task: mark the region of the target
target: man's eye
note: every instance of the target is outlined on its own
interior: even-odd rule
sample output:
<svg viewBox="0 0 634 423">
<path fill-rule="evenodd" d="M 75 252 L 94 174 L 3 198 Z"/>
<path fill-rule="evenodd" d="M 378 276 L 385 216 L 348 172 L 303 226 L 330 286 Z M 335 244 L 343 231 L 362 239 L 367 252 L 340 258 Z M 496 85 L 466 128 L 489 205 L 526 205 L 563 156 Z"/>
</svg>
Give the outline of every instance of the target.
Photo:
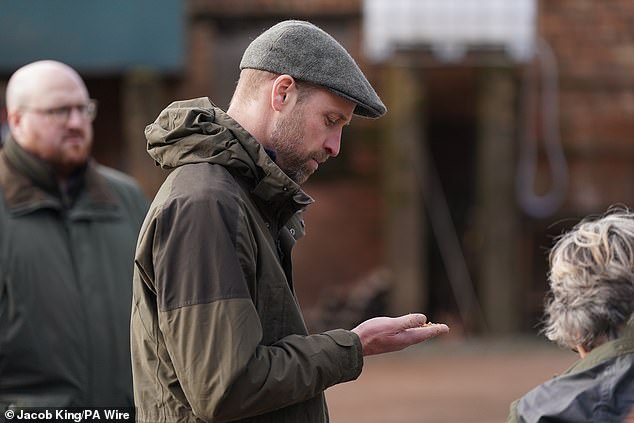
<svg viewBox="0 0 634 423">
<path fill-rule="evenodd" d="M 70 112 L 70 108 L 68 107 L 57 107 L 59 108 L 54 108 L 49 110 L 49 114 L 60 117 L 65 116 L 63 117 L 68 116 Z"/>
<path fill-rule="evenodd" d="M 334 126 L 336 123 L 336 121 L 330 118 L 326 118 L 326 126 Z"/>
</svg>

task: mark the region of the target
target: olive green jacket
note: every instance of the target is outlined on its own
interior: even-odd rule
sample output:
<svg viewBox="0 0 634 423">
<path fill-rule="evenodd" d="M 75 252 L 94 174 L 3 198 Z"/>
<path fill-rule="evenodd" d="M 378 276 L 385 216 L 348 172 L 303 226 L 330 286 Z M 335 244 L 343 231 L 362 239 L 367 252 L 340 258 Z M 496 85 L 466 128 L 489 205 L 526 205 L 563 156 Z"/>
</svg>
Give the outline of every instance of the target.
<svg viewBox="0 0 634 423">
<path fill-rule="evenodd" d="M 132 384 L 129 339 L 129 327 L 134 249 L 139 230 L 147 209 L 147 200 L 132 179 L 116 171 L 92 162 L 74 178 L 66 196 L 62 194 L 49 166 L 23 150 L 12 139 L 8 139 L 0 151 L 0 409 L 10 406 L 27 407 L 49 407 L 132 406 Z"/>
<path fill-rule="evenodd" d="M 579 423 L 583 422 L 622 423 L 630 412 L 634 412 L 634 327 L 630 326 L 623 337 L 606 343 L 596 348 L 562 374 L 536 387 L 520 399 L 512 403 L 507 423 L 536 423 L 559 422 Z"/>
<path fill-rule="evenodd" d="M 354 333 L 344 330 L 308 335 L 293 289 L 290 248 L 303 233 L 303 224 L 299 214 L 313 200 L 278 168 L 258 142 L 235 121 L 205 98 L 172 103 L 146 130 L 149 154 L 164 168 L 175 168 L 158 192 L 143 225 L 136 252 L 132 320 L 132 346 L 135 399 L 138 420 L 144 422 L 242 421 L 246 422 L 305 423 L 329 421 L 322 391 L 329 386 L 357 378 L 363 363 L 360 341 Z"/>
</svg>

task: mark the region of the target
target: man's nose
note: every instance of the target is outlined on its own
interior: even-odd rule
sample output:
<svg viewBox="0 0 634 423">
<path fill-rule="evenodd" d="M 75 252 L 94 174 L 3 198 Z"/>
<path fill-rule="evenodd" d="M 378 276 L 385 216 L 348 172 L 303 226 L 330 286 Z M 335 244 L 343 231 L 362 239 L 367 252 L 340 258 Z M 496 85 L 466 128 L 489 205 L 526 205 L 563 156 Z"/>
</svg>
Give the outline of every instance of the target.
<svg viewBox="0 0 634 423">
<path fill-rule="evenodd" d="M 339 154 L 340 150 L 341 142 L 341 135 L 342 133 L 340 129 L 336 133 L 331 135 L 326 139 L 325 148 L 328 153 L 331 157 L 335 157 Z"/>
<path fill-rule="evenodd" d="M 82 126 L 86 121 L 85 116 L 81 108 L 75 107 L 71 107 L 68 118 L 67 125 L 71 127 L 77 127 Z"/>
</svg>

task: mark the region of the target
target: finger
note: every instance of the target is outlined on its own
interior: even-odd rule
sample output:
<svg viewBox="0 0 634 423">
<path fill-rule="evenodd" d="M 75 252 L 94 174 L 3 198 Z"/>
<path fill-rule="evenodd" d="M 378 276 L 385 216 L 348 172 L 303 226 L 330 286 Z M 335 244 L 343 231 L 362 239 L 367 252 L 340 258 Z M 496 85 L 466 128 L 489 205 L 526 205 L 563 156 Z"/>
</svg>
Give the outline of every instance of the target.
<svg viewBox="0 0 634 423">
<path fill-rule="evenodd" d="M 417 336 L 423 337 L 426 339 L 442 334 L 450 332 L 450 328 L 445 324 L 436 323 L 430 326 L 425 326 L 417 327 L 409 329 L 409 332 L 417 333 Z"/>
<path fill-rule="evenodd" d="M 400 344 L 400 348 L 404 348 L 408 346 L 417 344 L 428 340 L 437 336 L 448 332 L 449 330 L 448 326 L 442 324 L 438 324 L 432 327 L 423 327 L 411 328 L 398 334 L 398 343 Z"/>
<path fill-rule="evenodd" d="M 445 324 L 432 324 L 432 326 L 423 327 L 422 329 L 426 329 L 436 333 L 436 334 L 445 333 L 449 332 L 450 328 Z"/>
<path fill-rule="evenodd" d="M 403 330 L 419 327 L 425 324 L 427 320 L 426 315 L 419 313 L 410 313 L 412 314 L 405 315 L 396 319 L 401 319 L 401 326 Z"/>
</svg>

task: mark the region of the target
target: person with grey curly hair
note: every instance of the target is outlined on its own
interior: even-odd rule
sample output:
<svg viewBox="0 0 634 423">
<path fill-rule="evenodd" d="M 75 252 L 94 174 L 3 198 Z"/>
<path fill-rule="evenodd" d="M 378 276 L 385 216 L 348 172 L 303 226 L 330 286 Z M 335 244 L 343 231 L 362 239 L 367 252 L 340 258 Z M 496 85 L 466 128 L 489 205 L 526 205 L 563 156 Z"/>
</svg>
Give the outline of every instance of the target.
<svg viewBox="0 0 634 423">
<path fill-rule="evenodd" d="M 567 422 L 622 422 L 634 408 L 634 213 L 624 209 L 613 209 L 598 219 L 585 219 L 559 238 L 550 253 L 549 294 L 546 301 L 544 333 L 549 340 L 578 352 L 580 360 L 564 373 L 537 387 L 512 404 L 508 422 L 543 422 L 548 421 Z"/>
</svg>

